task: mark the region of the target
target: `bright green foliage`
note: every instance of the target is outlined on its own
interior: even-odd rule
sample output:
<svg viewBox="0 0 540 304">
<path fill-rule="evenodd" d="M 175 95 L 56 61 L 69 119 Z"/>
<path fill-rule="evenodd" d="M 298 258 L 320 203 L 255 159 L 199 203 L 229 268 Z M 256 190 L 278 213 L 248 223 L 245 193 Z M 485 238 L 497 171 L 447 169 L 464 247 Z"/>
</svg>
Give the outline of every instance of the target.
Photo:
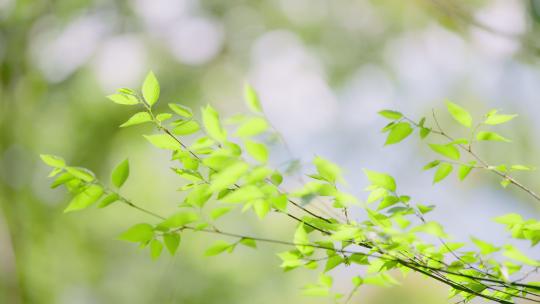
<svg viewBox="0 0 540 304">
<path fill-rule="evenodd" d="M 169 103 L 168 105 L 170 109 L 180 116 L 188 119 L 192 117 L 193 115 L 193 114 L 190 108 L 187 107 L 182 105 L 173 103 Z"/>
<path fill-rule="evenodd" d="M 219 207 L 211 211 L 211 217 L 214 221 L 215 220 L 230 212 L 233 208 L 231 207 Z"/>
<path fill-rule="evenodd" d="M 304 223 L 300 223 L 298 226 L 294 235 L 294 243 L 296 244 L 296 248 L 298 249 L 301 254 L 309 256 L 310 255 L 314 252 L 314 248 L 310 246 L 305 246 L 306 244 L 310 244 L 310 242 Z"/>
<path fill-rule="evenodd" d="M 468 128 L 472 128 L 472 118 L 469 112 L 468 112 L 463 108 L 456 104 L 449 101 L 446 102 L 447 109 L 448 111 L 455 120 L 464 126 Z"/>
<path fill-rule="evenodd" d="M 503 255 L 513 260 L 529 265 L 536 267 L 540 267 L 540 261 L 534 260 L 527 256 L 518 249 L 511 245 L 505 245 L 504 248 Z"/>
<path fill-rule="evenodd" d="M 219 120 L 219 115 L 217 111 L 209 105 L 202 109 L 202 113 L 203 121 L 205 128 L 210 137 L 218 141 L 222 142 L 226 140 L 227 136 L 225 130 L 223 129 Z"/>
<path fill-rule="evenodd" d="M 530 257 L 512 245 L 496 245 L 471 237 L 472 244 L 447 241 L 449 237 L 442 226 L 428 217 L 435 206 L 416 201 L 413 197 L 397 192 L 397 182 L 390 174 L 364 169 L 369 183 L 367 200 L 362 202 L 341 188 L 346 183 L 342 176 L 342 169 L 330 160 L 319 157 L 313 159 L 314 171 L 295 191 L 289 192 L 281 186 L 292 173 L 299 173 L 299 160 L 291 160 L 287 169 L 272 163 L 268 144 L 274 139 L 256 93 L 251 86 L 246 85 L 244 93 L 247 105 L 255 113 L 221 120 L 217 111 L 211 106 L 202 107 L 202 128 L 190 109 L 180 104 L 169 104 L 172 113 L 154 114 L 152 108 L 159 98 L 160 88 L 154 73 L 149 73 L 142 86 L 142 95 L 125 88 L 109 98 L 122 105 L 138 105 L 139 109 L 122 127 L 149 122 L 160 132 L 144 136 L 153 146 L 170 151 L 173 171 L 179 183 L 180 209 L 164 216 L 144 208 L 105 185 L 88 169 L 68 165 L 61 157 L 41 154 L 42 161 L 53 169 L 48 176 L 54 178 L 51 187 L 64 186 L 74 196 L 65 211 L 82 210 L 96 203 L 101 209 L 113 203 L 144 212 L 153 222 L 136 224 L 120 235 L 120 239 L 136 243 L 148 250 L 152 259 L 160 258 L 165 247 L 172 256 L 177 253 L 184 233 L 210 233 L 223 237 L 206 250 L 207 257 L 233 251 L 239 245 L 259 250 L 273 250 L 267 246 L 257 246 L 258 242 L 276 243 L 282 246 L 289 246 L 289 250 L 278 254 L 284 271 L 300 268 L 319 272 L 318 281 L 303 288 L 304 295 L 330 297 L 336 302 L 347 298 L 333 291 L 333 280 L 329 274 L 337 268 L 354 271 L 352 295 L 364 285 L 386 287 L 400 284 L 390 273 L 418 272 L 449 286 L 451 297 L 460 297 L 464 304 L 475 298 L 508 304 L 518 299 L 540 296 L 540 288 L 535 282 L 514 284 L 525 272 L 540 267 L 539 257 Z M 514 184 L 534 196 L 534 192 L 509 175 L 515 170 L 532 170 L 524 165 L 490 165 L 473 149 L 484 140 L 507 141 L 504 137 L 485 128 L 512 120 L 516 115 L 503 115 L 491 110 L 484 121 L 473 128 L 471 115 L 459 105 L 447 102 L 448 113 L 460 124 L 469 128 L 463 138 L 452 138 L 434 118 L 435 127 L 429 125 L 425 117 L 417 122 L 397 111 L 385 110 L 378 114 L 392 121 L 382 129 L 388 133 L 386 145 L 401 142 L 417 128 L 422 139 L 430 135 L 445 141 L 439 144 L 429 144 L 429 148 L 445 158 L 428 163 L 423 169 L 436 169 L 432 182 L 437 183 L 448 177 L 455 167 L 459 180 L 464 180 L 472 170 L 492 173 L 501 178 L 503 186 Z M 221 230 L 221 219 L 229 215 L 234 209 L 265 222 L 270 211 L 276 217 L 292 221 L 297 227 L 285 241 Z M 540 241 L 540 222 L 511 213 L 493 219 L 505 226 L 512 238 L 525 241 L 535 247 Z M 130 174 L 127 158 L 111 172 L 112 189 L 121 188 Z M 324 208 L 312 208 L 316 200 Z M 363 269 L 350 268 L 351 263 Z M 229 125 L 236 129 L 230 133 Z"/>
<path fill-rule="evenodd" d="M 199 124 L 195 121 L 180 121 L 177 123 L 175 123 L 175 128 L 171 131 L 176 135 L 189 135 L 197 132 L 201 129 L 200 128 Z"/>
<path fill-rule="evenodd" d="M 128 121 L 119 126 L 122 127 L 126 127 L 141 124 L 146 122 L 150 122 L 153 120 L 148 112 L 138 112 L 129 118 Z"/>
<path fill-rule="evenodd" d="M 250 137 L 258 135 L 264 132 L 268 129 L 268 124 L 265 119 L 259 117 L 255 117 L 248 120 L 239 126 L 239 127 L 236 132 L 236 135 L 242 137 Z"/>
<path fill-rule="evenodd" d="M 479 131 L 477 135 L 477 140 L 484 141 L 497 141 L 510 142 L 510 140 L 494 132 L 483 131 Z"/>
<path fill-rule="evenodd" d="M 126 94 L 114 94 L 107 96 L 107 98 L 118 104 L 123 105 L 135 105 L 139 103 L 139 100 L 134 96 Z"/>
<path fill-rule="evenodd" d="M 391 110 L 383 110 L 377 113 L 386 118 L 391 120 L 395 120 L 399 119 L 403 117 L 403 114 L 399 112 Z"/>
<path fill-rule="evenodd" d="M 337 165 L 321 157 L 316 157 L 313 161 L 316 167 L 318 174 L 318 176 L 327 181 L 333 183 L 337 181 L 338 180 L 342 180 L 341 172 L 341 168 Z"/>
<path fill-rule="evenodd" d="M 158 148 L 168 150 L 180 150 L 182 145 L 168 135 L 166 134 L 156 134 L 154 135 L 143 135 L 149 142 Z"/>
<path fill-rule="evenodd" d="M 98 185 L 89 185 L 83 190 L 74 197 L 64 211 L 64 212 L 68 212 L 81 210 L 86 208 L 98 201 L 101 197 L 103 193 L 103 188 Z"/>
<path fill-rule="evenodd" d="M 469 174 L 472 170 L 476 163 L 477 162 L 473 161 L 471 163 L 465 164 L 459 166 L 458 175 L 458 176 L 460 180 L 464 180 Z"/>
<path fill-rule="evenodd" d="M 60 157 L 52 155 L 41 154 L 40 156 L 43 162 L 48 165 L 52 167 L 58 168 L 62 168 L 66 166 L 65 160 Z"/>
<path fill-rule="evenodd" d="M 111 193 L 102 199 L 98 207 L 100 208 L 104 208 L 120 199 L 119 195 L 116 193 Z"/>
<path fill-rule="evenodd" d="M 146 77 L 142 86 L 142 94 L 145 100 L 148 104 L 150 106 L 154 105 L 158 100 L 159 99 L 160 91 L 160 87 L 158 81 L 153 72 L 149 72 Z"/>
<path fill-rule="evenodd" d="M 438 167 L 436 171 L 434 176 L 433 183 L 436 183 L 441 181 L 445 178 L 452 172 L 453 168 L 454 167 L 450 164 L 446 163 L 441 163 Z"/>
<path fill-rule="evenodd" d="M 504 114 L 497 114 L 496 110 L 490 112 L 486 115 L 486 119 L 484 120 L 484 124 L 491 125 L 496 125 L 508 122 L 518 116 L 519 115 L 511 114 L 512 115 Z"/>
<path fill-rule="evenodd" d="M 264 144 L 255 142 L 248 139 L 245 143 L 246 151 L 256 160 L 262 163 L 266 163 L 268 160 L 269 155 L 267 147 Z"/>
<path fill-rule="evenodd" d="M 171 255 L 175 254 L 179 246 L 181 241 L 181 236 L 177 233 L 165 233 L 163 236 L 163 241 L 167 249 Z"/>
<path fill-rule="evenodd" d="M 483 255 L 488 255 L 496 252 L 500 249 L 491 244 L 478 239 L 473 237 L 472 239 L 471 237 L 472 242 L 480 249 L 480 253 Z"/>
<path fill-rule="evenodd" d="M 160 256 L 163 249 L 163 245 L 159 240 L 155 239 L 153 239 L 150 243 L 150 250 L 151 258 L 154 260 L 158 258 Z"/>
<path fill-rule="evenodd" d="M 395 181 L 393 177 L 387 174 L 382 173 L 366 169 L 364 169 L 364 172 L 368 178 L 372 185 L 380 187 L 390 191 L 396 191 L 396 185 Z"/>
<path fill-rule="evenodd" d="M 413 130 L 409 123 L 404 122 L 400 122 L 392 126 L 388 135 L 385 145 L 389 145 L 401 142 L 403 140 L 409 136 L 412 132 Z"/>
<path fill-rule="evenodd" d="M 244 89 L 244 96 L 246 103 L 251 110 L 256 113 L 262 113 L 263 111 L 261 106 L 260 101 L 256 92 L 251 85 L 246 83 Z"/>
<path fill-rule="evenodd" d="M 230 250 L 234 248 L 234 245 L 224 241 L 217 241 L 210 247 L 206 250 L 205 255 L 208 256 L 212 256 L 217 255 L 227 250 Z"/>
<path fill-rule="evenodd" d="M 119 188 L 124 184 L 127 179 L 129 175 L 129 163 L 128 159 L 127 159 L 123 161 L 116 167 L 115 168 L 112 173 L 112 182 L 115 186 Z"/>
<path fill-rule="evenodd" d="M 429 144 L 429 147 L 434 151 L 448 158 L 455 160 L 459 160 L 460 156 L 460 153 L 458 149 L 452 144 L 441 145 L 439 144 Z"/>
<path fill-rule="evenodd" d="M 154 232 L 153 228 L 150 224 L 142 223 L 141 224 L 137 224 L 133 226 L 119 236 L 119 239 L 131 242 L 142 243 L 144 244 L 149 242 L 154 236 Z"/>
<path fill-rule="evenodd" d="M 181 211 L 183 212 L 178 212 L 175 214 L 169 217 L 161 223 L 159 225 L 160 228 L 178 228 L 197 221 L 199 220 L 199 216 L 197 213 L 190 211 Z"/>
</svg>

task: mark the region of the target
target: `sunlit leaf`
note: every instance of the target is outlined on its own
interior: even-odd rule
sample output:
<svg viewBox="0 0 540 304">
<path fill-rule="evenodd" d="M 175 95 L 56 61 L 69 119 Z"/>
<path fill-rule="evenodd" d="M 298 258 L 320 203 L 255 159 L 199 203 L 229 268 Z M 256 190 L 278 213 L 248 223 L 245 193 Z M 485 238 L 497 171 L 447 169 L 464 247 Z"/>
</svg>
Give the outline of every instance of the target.
<svg viewBox="0 0 540 304">
<path fill-rule="evenodd" d="M 494 132 L 486 131 L 480 131 L 479 133 L 478 131 L 476 138 L 481 141 L 495 141 L 510 142 L 512 141 Z"/>
<path fill-rule="evenodd" d="M 439 165 L 437 170 L 436 171 L 434 176 L 433 183 L 436 183 L 441 181 L 445 178 L 452 172 L 453 168 L 454 167 L 450 164 L 446 163 L 443 163 Z"/>
<path fill-rule="evenodd" d="M 168 105 L 170 109 L 180 116 L 184 117 L 185 118 L 190 118 L 194 115 L 193 114 L 190 108 L 187 107 L 182 105 L 173 103 L 169 103 Z"/>
<path fill-rule="evenodd" d="M 69 212 L 81 210 L 86 208 L 98 201 L 101 197 L 104 191 L 102 187 L 94 184 L 89 186 L 83 191 L 76 195 L 65 209 L 64 212 Z"/>
<path fill-rule="evenodd" d="M 139 242 L 144 243 L 149 241 L 153 238 L 154 234 L 153 228 L 150 224 L 142 223 L 141 224 L 137 224 L 133 226 L 119 236 L 119 239 L 132 242 Z"/>
<path fill-rule="evenodd" d="M 405 122 L 401 122 L 396 124 L 392 127 L 385 143 L 385 145 L 389 145 L 401 142 L 403 140 L 409 136 L 412 132 L 413 130 L 409 123 Z"/>
<path fill-rule="evenodd" d="M 449 101 L 446 102 L 446 103 L 448 111 L 455 120 L 464 126 L 468 128 L 472 128 L 472 118 L 469 112 L 467 111 L 463 108 L 456 104 Z"/>
<path fill-rule="evenodd" d="M 112 181 L 115 186 L 119 188 L 124 184 L 127 179 L 129 175 L 129 163 L 128 159 L 126 159 L 116 166 L 112 173 Z"/>
<path fill-rule="evenodd" d="M 262 108 L 257 94 L 253 87 L 250 84 L 246 83 L 244 87 L 244 98 L 246 102 L 246 103 L 251 110 L 256 113 L 263 113 Z"/>
<path fill-rule="evenodd" d="M 147 103 L 151 106 L 157 102 L 159 98 L 160 92 L 160 87 L 157 79 L 152 71 L 147 74 L 147 75 L 143 83 L 142 88 L 142 93 L 144 98 Z"/>
<path fill-rule="evenodd" d="M 434 151 L 442 155 L 451 159 L 458 160 L 459 160 L 460 156 L 459 150 L 453 145 L 451 144 L 442 145 L 438 144 L 429 144 L 429 147 Z"/>
</svg>

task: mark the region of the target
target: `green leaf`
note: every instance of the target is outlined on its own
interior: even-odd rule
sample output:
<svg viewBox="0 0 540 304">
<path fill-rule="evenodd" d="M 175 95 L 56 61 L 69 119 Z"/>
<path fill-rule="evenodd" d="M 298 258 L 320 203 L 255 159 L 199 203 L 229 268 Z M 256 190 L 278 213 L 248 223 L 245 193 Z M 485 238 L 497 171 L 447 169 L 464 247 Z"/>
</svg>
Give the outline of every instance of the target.
<svg viewBox="0 0 540 304">
<path fill-rule="evenodd" d="M 102 200 L 98 206 L 100 208 L 104 208 L 118 200 L 119 200 L 119 197 L 117 193 L 112 193 L 103 198 Z"/>
<path fill-rule="evenodd" d="M 214 108 L 209 105 L 202 109 L 202 113 L 203 123 L 207 132 L 209 136 L 218 141 L 221 142 L 225 141 L 227 138 L 226 131 L 222 127 L 219 120 L 219 114 Z"/>
<path fill-rule="evenodd" d="M 218 173 L 214 174 L 212 177 L 210 188 L 210 191 L 215 192 L 220 191 L 232 185 L 249 169 L 249 165 L 243 162 L 239 161 L 227 167 Z"/>
<path fill-rule="evenodd" d="M 175 254 L 180 244 L 181 240 L 181 236 L 177 233 L 165 233 L 163 236 L 163 240 L 170 254 L 173 255 Z"/>
<path fill-rule="evenodd" d="M 496 111 L 492 113 L 488 114 L 484 122 L 484 124 L 491 125 L 496 125 L 504 123 L 509 121 L 513 119 L 519 115 L 514 114 L 510 115 L 500 114 L 496 114 Z"/>
<path fill-rule="evenodd" d="M 472 118 L 469 112 L 468 112 L 463 108 L 454 103 L 447 101 L 446 103 L 448 111 L 455 120 L 464 126 L 468 128 L 472 128 Z"/>
<path fill-rule="evenodd" d="M 363 279 L 361 277 L 357 276 L 356 276 L 352 278 L 352 282 L 355 287 L 357 287 L 363 284 Z"/>
<path fill-rule="evenodd" d="M 427 137 L 431 132 L 431 129 L 423 127 L 420 130 L 420 138 L 423 139 Z"/>
<path fill-rule="evenodd" d="M 491 244 L 478 239 L 473 237 L 471 237 L 472 242 L 479 248 L 482 255 L 486 255 L 499 251 L 499 248 Z"/>
<path fill-rule="evenodd" d="M 115 186 L 119 188 L 124 184 L 127 179 L 129 175 L 129 163 L 128 159 L 125 159 L 125 160 L 115 167 L 115 168 L 112 173 L 112 181 Z"/>
<path fill-rule="evenodd" d="M 386 118 L 391 120 L 395 120 L 399 119 L 403 117 L 403 114 L 399 112 L 391 110 L 383 110 L 379 112 L 378 113 L 378 114 Z"/>
<path fill-rule="evenodd" d="M 343 241 L 354 240 L 359 238 L 362 237 L 362 233 L 360 229 L 356 227 L 348 226 L 341 226 L 338 231 L 334 232 L 331 236 L 332 240 Z"/>
<path fill-rule="evenodd" d="M 520 224 L 524 221 L 521 215 L 514 213 L 510 213 L 505 215 L 497 217 L 493 219 L 495 222 L 507 225 L 511 225 Z"/>
<path fill-rule="evenodd" d="M 328 259 L 325 266 L 324 271 L 326 272 L 338 266 L 344 262 L 344 260 L 341 256 L 336 254 Z"/>
<path fill-rule="evenodd" d="M 443 237 L 441 238 L 447 237 L 447 236 L 442 227 L 439 223 L 431 221 L 426 223 L 422 225 L 416 226 L 415 228 L 411 229 L 411 232 L 422 232 L 430 234 L 439 237 Z"/>
<path fill-rule="evenodd" d="M 484 141 L 495 141 L 510 142 L 512 141 L 494 132 L 482 131 L 480 132 L 478 132 L 477 137 L 476 135 L 477 140 Z"/>
<path fill-rule="evenodd" d="M 270 203 L 265 200 L 261 199 L 260 199 L 253 201 L 253 207 L 255 212 L 260 219 L 263 219 L 268 213 L 271 209 Z"/>
<path fill-rule="evenodd" d="M 186 204 L 193 206 L 199 207 L 203 207 L 205 203 L 209 200 L 213 193 L 209 191 L 209 185 L 205 184 L 203 184 L 194 188 L 187 196 L 185 200 Z"/>
<path fill-rule="evenodd" d="M 205 253 L 206 256 L 214 256 L 219 254 L 231 248 L 234 245 L 227 242 L 219 240 L 220 241 L 215 242 L 212 246 L 207 249 Z"/>
<path fill-rule="evenodd" d="M 180 176 L 185 179 L 194 182 L 199 182 L 204 180 L 200 173 L 196 171 L 192 170 L 184 169 L 172 168 L 173 171 Z"/>
<path fill-rule="evenodd" d="M 396 185 L 395 181 L 393 177 L 387 174 L 374 171 L 370 170 L 364 169 L 364 172 L 372 184 L 373 185 L 384 188 L 392 192 L 396 190 Z"/>
<path fill-rule="evenodd" d="M 409 136 L 412 132 L 413 130 L 409 123 L 405 122 L 401 122 L 396 124 L 392 127 L 385 143 L 385 145 L 389 145 L 401 142 L 403 140 Z"/>
<path fill-rule="evenodd" d="M 51 185 L 52 190 L 53 189 L 74 179 L 75 177 L 68 173 L 63 173 L 63 174 L 57 177 Z M 54 170 L 59 170 L 59 168 L 55 168 Z"/>
<path fill-rule="evenodd" d="M 146 122 L 150 122 L 153 120 L 148 112 L 138 112 L 129 118 L 128 121 L 119 126 L 122 127 L 126 127 L 141 124 Z"/>
<path fill-rule="evenodd" d="M 518 249 L 511 245 L 505 245 L 503 255 L 509 258 L 523 263 L 529 265 L 536 267 L 540 267 L 540 262 L 536 260 L 530 258 L 524 254 Z"/>
<path fill-rule="evenodd" d="M 302 293 L 304 296 L 321 297 L 326 297 L 330 295 L 329 289 L 325 286 L 322 286 L 314 284 L 308 284 L 302 289 Z"/>
<path fill-rule="evenodd" d="M 268 125 L 267 121 L 263 118 L 259 117 L 253 117 L 255 118 L 251 118 L 245 122 L 241 125 L 239 127 L 236 132 L 236 135 L 240 137 L 248 137 L 255 136 L 260 134 L 268 129 Z"/>
<path fill-rule="evenodd" d="M 169 217 L 161 223 L 160 222 L 159 227 L 168 228 L 176 228 L 184 226 L 190 223 L 198 221 L 200 217 L 199 216 L 198 214 L 192 211 L 181 211 Z"/>
<path fill-rule="evenodd" d="M 256 92 L 252 86 L 250 84 L 246 83 L 244 87 L 244 97 L 247 105 L 251 110 L 252 111 L 256 113 L 262 113 L 263 111 L 258 97 Z"/>
<path fill-rule="evenodd" d="M 388 207 L 392 206 L 396 204 L 400 201 L 398 197 L 392 196 L 386 196 L 381 202 L 379 205 L 377 210 L 381 210 Z"/>
<path fill-rule="evenodd" d="M 327 181 L 333 183 L 337 180 L 342 180 L 341 173 L 341 168 L 337 165 L 321 157 L 317 156 L 313 161 L 315 165 L 320 176 L 324 178 Z"/>
<path fill-rule="evenodd" d="M 433 205 L 428 205 L 428 206 L 420 204 L 417 204 L 417 207 L 420 212 L 420 213 L 425 214 L 433 210 L 436 207 Z"/>
<path fill-rule="evenodd" d="M 65 212 L 70 212 L 84 209 L 88 207 L 100 199 L 104 191 L 102 187 L 98 185 L 93 184 L 93 185 L 88 186 L 85 190 L 78 194 L 72 199 L 70 203 L 64 211 Z"/>
<path fill-rule="evenodd" d="M 222 201 L 228 203 L 244 203 L 253 200 L 259 199 L 264 197 L 264 193 L 260 189 L 259 187 L 252 185 L 245 185 L 231 192 L 222 198 Z"/>
<path fill-rule="evenodd" d="M 512 165 L 511 168 L 513 170 L 524 171 L 528 171 L 533 170 L 535 169 L 527 166 L 521 165 Z"/>
<path fill-rule="evenodd" d="M 151 106 L 156 103 L 159 97 L 160 93 L 160 87 L 157 79 L 152 71 L 147 74 L 147 75 L 143 83 L 142 88 L 142 92 L 143 96 L 147 103 Z"/>
<path fill-rule="evenodd" d="M 180 116 L 187 118 L 191 118 L 193 115 L 191 109 L 182 105 L 173 103 L 169 103 L 168 105 L 170 109 Z"/>
<path fill-rule="evenodd" d="M 172 118 L 173 115 L 170 113 L 161 113 L 157 115 L 156 114 L 156 119 L 161 122 L 165 121 L 171 118 Z"/>
<path fill-rule="evenodd" d="M 434 176 L 433 183 L 436 183 L 441 181 L 445 178 L 452 172 L 453 168 L 454 167 L 450 164 L 446 163 L 441 163 L 443 164 L 440 164 Z"/>
<path fill-rule="evenodd" d="M 433 161 L 429 163 L 423 167 L 423 170 L 428 170 L 438 166 L 441 162 L 440 160 L 436 160 L 434 161 Z"/>
<path fill-rule="evenodd" d="M 107 96 L 107 98 L 118 104 L 123 105 L 135 105 L 139 103 L 138 99 L 134 96 L 125 94 L 114 94 Z"/>
<path fill-rule="evenodd" d="M 156 134 L 154 135 L 143 135 L 149 142 L 158 148 L 168 150 L 180 150 L 182 147 L 179 142 L 178 142 L 169 135 L 167 134 Z"/>
<path fill-rule="evenodd" d="M 150 224 L 142 223 L 141 224 L 137 224 L 133 226 L 119 236 L 119 239 L 131 242 L 137 242 L 144 243 L 148 242 L 153 238 L 154 234 L 153 228 Z"/>
<path fill-rule="evenodd" d="M 200 128 L 199 124 L 195 121 L 183 121 L 175 126 L 172 131 L 174 134 L 179 135 L 189 135 L 194 133 L 200 130 Z"/>
<path fill-rule="evenodd" d="M 57 168 L 62 168 L 66 166 L 66 164 L 63 158 L 53 155 L 45 154 L 41 154 L 40 157 L 41 158 L 43 162 L 49 166 Z"/>
<path fill-rule="evenodd" d="M 274 208 L 281 211 L 286 212 L 288 200 L 286 195 L 284 194 L 283 194 L 273 197 L 270 198 L 269 201 Z"/>
<path fill-rule="evenodd" d="M 76 178 L 77 178 L 86 182 L 92 182 L 95 178 L 95 177 L 92 172 L 87 169 L 79 167 L 65 167 L 66 171 L 70 174 Z"/>
<path fill-rule="evenodd" d="M 314 252 L 314 248 L 311 246 L 305 246 L 310 244 L 307 231 L 306 230 L 303 222 L 301 222 L 298 226 L 295 233 L 294 238 L 294 243 L 297 244 L 296 246 L 299 251 L 304 255 L 310 255 Z"/>
<path fill-rule="evenodd" d="M 245 145 L 247 153 L 251 156 L 256 160 L 262 163 L 266 163 L 268 160 L 269 155 L 267 147 L 263 144 L 248 140 L 245 140 Z"/>
<path fill-rule="evenodd" d="M 458 160 L 459 160 L 460 156 L 459 150 L 453 145 L 451 144 L 442 145 L 438 144 L 429 144 L 429 147 L 434 151 L 442 155 L 451 159 Z"/>
<path fill-rule="evenodd" d="M 233 208 L 231 207 L 219 207 L 211 211 L 211 215 L 212 220 L 215 220 L 230 212 Z"/>
<path fill-rule="evenodd" d="M 245 246 L 252 248 L 257 248 L 255 240 L 250 238 L 242 238 L 239 243 Z"/>
<path fill-rule="evenodd" d="M 476 162 L 473 161 L 468 164 L 463 164 L 459 166 L 458 172 L 458 176 L 460 180 L 464 180 L 468 175 L 471 171 L 476 163 Z"/>
<path fill-rule="evenodd" d="M 163 249 L 163 245 L 159 240 L 155 239 L 153 239 L 150 244 L 150 249 L 151 257 L 154 261 L 155 260 L 160 256 Z"/>
</svg>

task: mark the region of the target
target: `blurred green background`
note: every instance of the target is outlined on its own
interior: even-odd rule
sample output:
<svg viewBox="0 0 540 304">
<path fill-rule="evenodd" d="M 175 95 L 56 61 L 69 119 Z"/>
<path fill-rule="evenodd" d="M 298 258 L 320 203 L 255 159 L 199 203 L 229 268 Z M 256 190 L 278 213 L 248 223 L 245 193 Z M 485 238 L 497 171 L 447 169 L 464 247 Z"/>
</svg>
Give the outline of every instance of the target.
<svg viewBox="0 0 540 304">
<path fill-rule="evenodd" d="M 0 0 L 0 303 L 327 303 L 301 296 L 300 287 L 316 280 L 313 273 L 302 271 L 282 273 L 276 253 L 286 249 L 262 245 L 260 250 L 242 249 L 233 254 L 209 259 L 200 255 L 213 238 L 202 235 L 185 235 L 179 255 L 151 261 L 147 252 L 114 238 L 133 223 L 151 219 L 121 206 L 64 215 L 62 211 L 69 198 L 62 189 L 48 189 L 47 168 L 39 162 L 39 153 L 62 154 L 70 163 L 87 167 L 106 179 L 112 167 L 126 157 L 130 158 L 132 175 L 123 193 L 149 209 L 171 213 L 182 198 L 175 190 L 181 181 L 169 170 L 168 154 L 153 150 L 139 135 L 153 131 L 143 126 L 126 130 L 117 128 L 132 112 L 103 98 L 119 87 L 138 87 L 148 70 L 156 72 L 162 86 L 161 108 L 168 102 L 178 102 L 196 108 L 209 102 L 228 115 L 243 111 L 242 85 L 247 79 L 258 89 L 269 118 L 283 134 L 295 155 L 306 160 L 318 153 L 346 167 L 352 191 L 361 196 L 365 183 L 359 169 L 368 167 L 394 173 L 409 193 L 440 205 L 433 218 L 445 223 L 458 240 L 466 240 L 470 232 L 498 243 L 506 241 L 502 228 L 489 224 L 489 217 L 512 211 L 536 218 L 539 210 L 527 197 L 512 190 L 499 190 L 496 180 L 486 175 L 474 176 L 468 184 L 449 182 L 427 191 L 431 177 L 418 170 L 430 155 L 417 144 L 383 150 L 384 139 L 377 130 L 384 124 L 375 113 L 382 108 L 395 108 L 418 116 L 440 106 L 446 97 L 471 109 L 477 117 L 493 107 L 520 114 L 520 120 L 502 132 L 515 140 L 512 146 L 489 145 L 481 151 L 487 158 L 538 166 L 538 128 L 540 73 L 540 1 L 512 0 L 418 0 L 414 1 L 384 0 L 144 0 L 122 1 L 88 0 Z M 412 274 L 399 288 L 362 288 L 353 303 L 446 303 L 447 288 Z M 276 217 L 262 223 L 239 216 L 226 223 L 232 230 L 287 239 L 292 225 Z M 347 292 L 353 273 L 344 269 L 334 271 L 337 291 Z M 522 176 L 526 183 L 539 190 L 540 174 L 534 173 Z"/>
</svg>

